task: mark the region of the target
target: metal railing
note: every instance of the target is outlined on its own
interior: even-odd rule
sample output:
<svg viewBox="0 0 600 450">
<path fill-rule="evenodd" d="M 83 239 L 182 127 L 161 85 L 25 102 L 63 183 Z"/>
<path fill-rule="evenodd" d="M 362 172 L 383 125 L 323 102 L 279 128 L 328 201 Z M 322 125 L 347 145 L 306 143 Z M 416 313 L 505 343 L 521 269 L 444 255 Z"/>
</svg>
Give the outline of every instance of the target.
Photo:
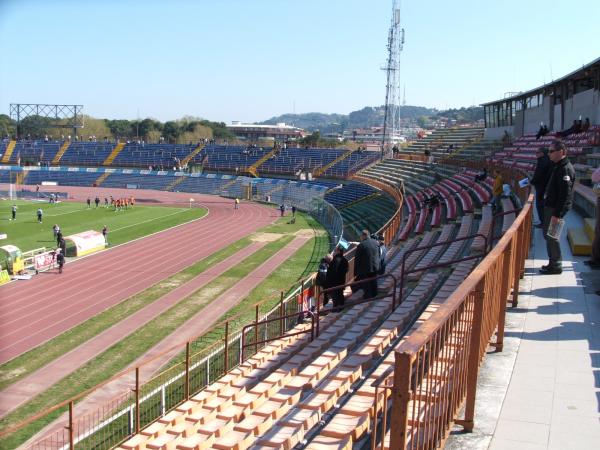
<svg viewBox="0 0 600 450">
<path fill-rule="evenodd" d="M 342 285 L 336 286 L 321 290 L 317 298 L 317 315 L 322 315 L 324 311 L 331 312 L 335 312 L 377 299 L 384 297 L 389 297 L 389 292 L 387 292 L 383 295 L 378 295 L 374 297 L 361 300 L 350 301 L 341 306 L 330 308 L 323 308 L 321 299 L 326 294 L 347 287 L 355 287 L 377 280 L 384 278 L 392 278 L 393 282 L 392 293 L 392 309 L 393 311 L 398 303 L 397 298 L 397 277 L 390 273 L 386 273 L 368 278 L 349 282 Z"/>
<path fill-rule="evenodd" d="M 395 365 L 376 380 L 376 396 L 382 388 L 384 393 L 391 391 L 390 401 L 383 399 L 383 408 L 375 406 L 377 414 L 381 408 L 384 414 L 374 428 L 372 448 L 383 448 L 384 444 L 393 449 L 437 449 L 445 440 L 453 424 L 461 425 L 467 431 L 472 431 L 474 424 L 474 410 L 479 366 L 489 346 L 495 347 L 496 351 L 502 351 L 506 304 L 512 292 L 513 299 L 518 296 L 519 282 L 531 238 L 532 206 L 533 197 L 531 196 L 511 226 L 497 244 L 467 278 L 425 322 L 401 343 L 395 352 Z M 464 404 L 464 418 L 456 417 Z M 386 443 L 385 433 L 389 433 L 389 442 Z M 377 437 L 378 430 L 383 435 L 381 439 Z"/>
<path fill-rule="evenodd" d="M 406 270 L 406 264 L 407 256 L 418 251 L 426 250 L 437 247 L 452 244 L 450 243 L 465 241 L 480 237 L 484 240 L 485 244 L 484 249 L 487 249 L 488 237 L 480 233 L 475 234 L 459 238 L 448 240 L 414 248 L 407 251 L 402 255 L 400 283 L 400 295 L 403 295 L 405 276 L 414 273 L 418 273 L 426 271 L 430 269 L 447 267 L 453 264 L 480 258 L 484 257 L 488 250 L 484 250 L 483 254 L 470 255 L 462 258 L 457 258 L 441 263 L 435 263 L 420 267 L 408 270 Z"/>
<path fill-rule="evenodd" d="M 310 341 L 312 342 L 319 334 L 319 325 L 318 318 L 312 310 L 301 310 L 294 314 L 281 315 L 278 317 L 266 319 L 252 323 L 243 327 L 242 332 L 240 363 L 245 359 L 245 348 L 254 347 L 254 353 L 258 353 L 258 345 L 265 344 L 280 339 L 310 333 Z M 284 332 L 285 328 L 285 323 L 288 319 L 295 318 L 300 321 L 304 319 L 307 315 L 311 320 L 311 327 L 307 329 L 301 329 L 297 331 L 289 333 Z M 274 323 L 279 327 L 279 331 L 274 335 L 269 332 L 269 324 Z M 250 343 L 246 337 L 249 336 L 252 328 L 254 329 L 254 338 Z M 262 325 L 263 331 L 259 331 Z"/>
<path fill-rule="evenodd" d="M 394 240 L 394 239 L 401 227 L 402 221 L 402 210 L 404 197 L 401 191 L 395 186 L 383 182 L 359 175 L 355 175 L 352 179 L 372 186 L 385 192 L 395 200 L 397 205 L 397 209 L 393 216 L 377 231 L 378 234 L 382 234 L 384 237 L 384 241 L 386 245 L 390 245 Z"/>
<path fill-rule="evenodd" d="M 0 431 L 0 439 L 4 439 L 19 430 L 35 422 L 53 423 L 24 447 L 34 449 L 72 449 L 76 447 L 111 448 L 136 433 L 144 427 L 206 387 L 256 352 L 244 348 L 244 328 L 231 332 L 230 327 L 240 319 L 238 315 L 216 325 L 206 332 L 184 343 L 177 344 L 163 352 L 115 375 L 111 378 L 61 403 L 32 416 L 14 426 Z M 265 339 L 261 342 L 252 342 L 255 351 L 259 351 L 270 338 L 286 333 L 297 325 L 297 321 L 289 318 L 297 316 L 303 309 L 298 297 L 313 286 L 314 274 L 295 287 L 285 299 L 282 291 L 278 303 L 272 308 L 267 300 L 254 305 L 255 317 L 253 324 L 264 320 L 280 324 L 272 329 L 261 330 Z M 97 406 L 85 404 L 85 400 L 94 395 L 102 397 L 102 389 L 122 392 Z M 142 375 L 160 371 L 157 376 Z M 269 309 L 261 313 L 261 306 Z M 168 367 L 159 371 L 160 367 Z"/>
</svg>

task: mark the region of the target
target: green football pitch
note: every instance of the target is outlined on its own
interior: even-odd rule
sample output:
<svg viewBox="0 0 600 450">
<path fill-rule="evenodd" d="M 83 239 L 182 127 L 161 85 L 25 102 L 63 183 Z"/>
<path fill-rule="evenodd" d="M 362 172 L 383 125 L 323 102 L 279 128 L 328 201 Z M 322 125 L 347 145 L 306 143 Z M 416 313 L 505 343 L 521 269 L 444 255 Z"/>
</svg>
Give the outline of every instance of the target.
<svg viewBox="0 0 600 450">
<path fill-rule="evenodd" d="M 0 246 L 9 244 L 16 245 L 22 252 L 43 247 L 53 248 L 57 245 L 53 237 L 53 225 L 58 223 L 64 236 L 88 230 L 101 231 L 104 225 L 108 227 L 110 244 L 115 245 L 130 241 L 204 216 L 207 210 L 201 208 L 187 208 L 160 206 L 141 206 L 137 204 L 132 208 L 115 212 L 113 208 L 95 207 L 94 203 L 89 209 L 85 203 L 65 202 L 50 205 L 49 202 L 0 200 L 0 234 L 7 234 L 7 239 L 0 240 Z M 15 221 L 10 220 L 12 204 L 18 207 Z M 43 223 L 38 223 L 36 213 L 39 207 L 43 212 Z"/>
</svg>

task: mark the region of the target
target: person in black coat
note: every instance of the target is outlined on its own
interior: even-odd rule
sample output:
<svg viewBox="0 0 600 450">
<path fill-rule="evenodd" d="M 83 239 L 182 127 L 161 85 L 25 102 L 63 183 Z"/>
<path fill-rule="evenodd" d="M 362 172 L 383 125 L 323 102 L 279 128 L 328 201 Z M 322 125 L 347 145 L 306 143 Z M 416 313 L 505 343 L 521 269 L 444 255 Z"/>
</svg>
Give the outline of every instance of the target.
<svg viewBox="0 0 600 450">
<path fill-rule="evenodd" d="M 552 163 L 548 156 L 548 148 L 539 148 L 536 153 L 537 162 L 533 177 L 531 178 L 530 183 L 535 187 L 536 193 L 535 197 L 536 201 L 536 209 L 538 216 L 539 224 L 535 225 L 537 228 L 541 228 L 543 220 L 544 196 L 545 190 L 549 179 L 552 166 Z"/>
<path fill-rule="evenodd" d="M 363 230 L 360 237 L 361 241 L 357 247 L 355 257 L 355 264 L 354 268 L 355 276 L 355 280 L 358 281 L 375 277 L 379 271 L 380 267 L 380 255 L 378 242 L 370 237 L 368 230 Z M 353 290 L 358 290 L 363 289 L 364 293 L 363 299 L 371 298 L 377 295 L 377 279 L 355 285 Z"/>
<path fill-rule="evenodd" d="M 326 278 L 326 283 L 327 287 L 334 287 L 344 285 L 346 282 L 346 276 L 349 267 L 348 262 L 344 255 L 344 249 L 338 246 L 334 251 L 334 256 L 328 266 Z M 343 306 L 345 301 L 343 293 L 343 288 L 337 289 L 330 292 L 331 297 L 333 300 L 333 308 Z"/>
<path fill-rule="evenodd" d="M 62 251 L 56 253 L 56 260 L 58 267 L 59 271 L 57 272 L 62 273 L 65 260 L 64 255 Z"/>
<path fill-rule="evenodd" d="M 329 269 L 329 265 L 332 260 L 332 256 L 329 254 L 322 258 L 319 266 L 315 280 L 315 283 L 318 288 L 317 297 L 319 299 L 320 292 L 328 288 L 327 278 Z M 330 293 L 323 293 L 323 307 L 329 302 Z"/>
<path fill-rule="evenodd" d="M 558 274 L 562 273 L 562 255 L 559 240 L 559 236 L 552 236 L 548 235 L 548 231 L 551 225 L 556 227 L 572 207 L 573 199 L 573 189 L 575 181 L 575 170 L 566 155 L 566 149 L 565 144 L 559 141 L 555 141 L 549 150 L 549 157 L 553 164 L 549 179 L 546 187 L 544 199 L 544 211 L 543 234 L 546 241 L 547 250 L 549 258 L 549 264 L 541 266 L 540 273 L 545 274 Z"/>
</svg>

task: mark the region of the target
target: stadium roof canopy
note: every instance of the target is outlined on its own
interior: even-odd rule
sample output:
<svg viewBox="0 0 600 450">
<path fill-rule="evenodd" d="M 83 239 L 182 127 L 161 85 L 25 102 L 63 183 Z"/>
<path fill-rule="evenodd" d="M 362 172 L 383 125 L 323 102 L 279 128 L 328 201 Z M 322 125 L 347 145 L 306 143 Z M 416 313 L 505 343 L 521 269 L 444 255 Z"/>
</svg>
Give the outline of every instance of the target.
<svg viewBox="0 0 600 450">
<path fill-rule="evenodd" d="M 501 102 L 524 99 L 533 95 L 540 94 L 557 88 L 566 81 L 576 81 L 579 79 L 585 79 L 589 78 L 592 71 L 596 70 L 600 72 L 600 57 L 579 68 L 564 76 L 536 88 L 526 91 L 517 93 L 498 100 L 482 103 L 481 106 L 487 106 Z"/>
</svg>

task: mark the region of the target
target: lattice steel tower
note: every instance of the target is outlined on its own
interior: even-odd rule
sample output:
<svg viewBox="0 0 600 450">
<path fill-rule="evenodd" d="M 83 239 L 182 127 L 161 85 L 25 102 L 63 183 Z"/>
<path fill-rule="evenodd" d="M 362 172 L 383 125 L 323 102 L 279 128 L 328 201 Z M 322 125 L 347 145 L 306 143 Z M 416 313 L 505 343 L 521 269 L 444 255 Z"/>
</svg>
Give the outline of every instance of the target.
<svg viewBox="0 0 600 450">
<path fill-rule="evenodd" d="M 398 139 L 400 135 L 400 114 L 401 110 L 400 91 L 400 54 L 403 48 L 404 40 L 404 29 L 400 27 L 400 0 L 393 0 L 392 16 L 387 45 L 388 53 L 387 63 L 383 69 L 386 71 L 386 91 L 383 130 L 382 137 L 381 154 L 382 160 L 389 154 L 392 147 Z"/>
</svg>

